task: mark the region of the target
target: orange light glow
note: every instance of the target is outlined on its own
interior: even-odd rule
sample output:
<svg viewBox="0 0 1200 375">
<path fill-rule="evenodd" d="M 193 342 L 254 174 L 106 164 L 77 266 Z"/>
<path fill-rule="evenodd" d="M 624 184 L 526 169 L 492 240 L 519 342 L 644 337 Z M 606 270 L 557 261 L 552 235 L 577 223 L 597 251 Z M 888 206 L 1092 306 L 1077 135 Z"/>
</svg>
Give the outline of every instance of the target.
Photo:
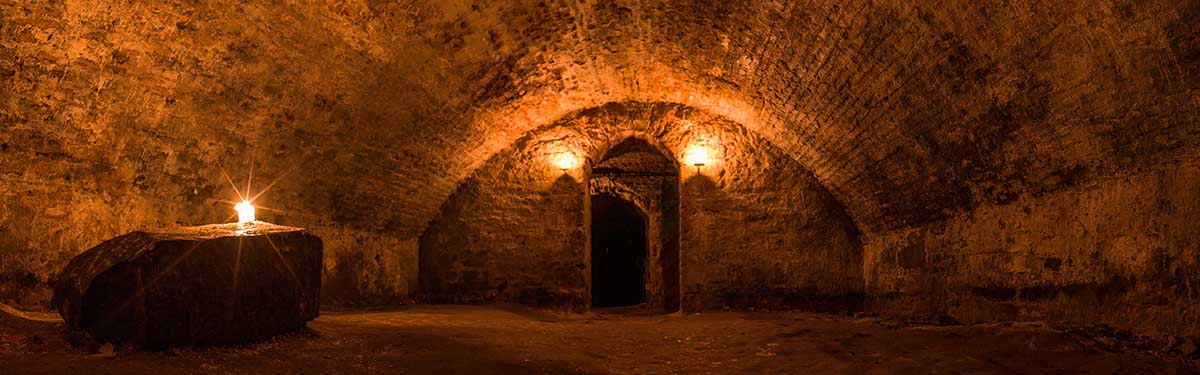
<svg viewBox="0 0 1200 375">
<path fill-rule="evenodd" d="M 237 213 L 238 219 L 239 224 L 255 221 L 255 208 L 250 202 L 242 200 L 244 201 L 236 204 L 234 208 Z"/>
<path fill-rule="evenodd" d="M 710 163 L 710 158 L 708 149 L 701 146 L 692 146 L 685 152 L 684 159 L 686 164 L 696 166 L 698 167 L 706 165 Z"/>
<path fill-rule="evenodd" d="M 577 162 L 576 158 L 573 154 L 569 153 L 564 153 L 559 155 L 555 161 L 555 165 L 560 169 L 564 171 L 574 168 Z"/>
</svg>

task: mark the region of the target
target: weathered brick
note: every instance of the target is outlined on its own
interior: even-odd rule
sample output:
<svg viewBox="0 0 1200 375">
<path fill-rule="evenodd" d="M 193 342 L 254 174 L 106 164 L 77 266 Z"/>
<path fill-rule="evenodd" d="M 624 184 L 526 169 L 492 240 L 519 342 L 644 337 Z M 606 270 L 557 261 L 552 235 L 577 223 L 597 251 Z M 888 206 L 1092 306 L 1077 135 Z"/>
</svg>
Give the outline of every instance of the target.
<svg viewBox="0 0 1200 375">
<path fill-rule="evenodd" d="M 864 277 L 889 292 L 936 296 L 923 306 L 937 308 L 940 290 L 987 288 L 1002 276 L 1024 280 L 1008 288 L 1066 287 L 1079 282 L 1055 277 L 1088 271 L 1105 280 L 1143 280 L 1131 262 L 1077 271 L 1071 252 L 1112 253 L 1111 245 L 1090 239 L 1165 237 L 1117 247 L 1195 257 L 1185 228 L 1132 226 L 1143 214 L 1162 222 L 1189 221 L 1196 213 L 1179 186 L 1190 186 L 1190 176 L 1127 186 L 1150 170 L 1190 165 L 1200 145 L 1200 61 L 1195 0 L 1013 2 L 946 0 L 911 2 L 640 1 L 455 3 L 446 1 L 279 3 L 220 1 L 201 3 L 75 1 L 0 3 L 0 301 L 29 307 L 46 304 L 48 286 L 67 259 L 105 239 L 139 228 L 225 221 L 234 195 L 221 170 L 243 180 L 253 160 L 259 187 L 280 180 L 261 200 L 267 220 L 308 228 L 326 239 L 328 301 L 404 301 L 414 293 L 420 237 L 440 221 L 489 165 L 544 128 L 612 103 L 686 109 L 735 123 L 754 141 L 722 145 L 735 153 L 742 146 L 777 150 L 793 180 L 771 182 L 822 186 L 856 226 L 867 246 Z M 1139 189 L 1171 209 L 1111 208 L 1116 220 L 1087 236 L 1063 228 L 961 227 L 993 214 L 1017 223 L 1041 210 L 1062 212 L 1061 221 L 1072 221 L 1115 201 L 1090 196 L 1097 185 L 1116 194 Z M 967 231 L 961 237 L 1030 238 L 1042 256 L 1065 259 L 1059 271 L 1033 276 L 976 269 L 1009 257 L 976 241 L 959 244 L 938 228 Z M 928 258 L 973 261 L 919 277 L 920 289 L 904 281 L 920 262 L 896 272 L 874 266 L 874 257 L 907 248 L 910 237 L 923 239 Z M 756 201 L 737 208 L 753 217 L 765 209 Z M 532 169 L 517 159 L 503 168 Z M 473 283 L 495 283 L 474 272 Z M 514 185 L 508 193 L 541 189 Z"/>
</svg>

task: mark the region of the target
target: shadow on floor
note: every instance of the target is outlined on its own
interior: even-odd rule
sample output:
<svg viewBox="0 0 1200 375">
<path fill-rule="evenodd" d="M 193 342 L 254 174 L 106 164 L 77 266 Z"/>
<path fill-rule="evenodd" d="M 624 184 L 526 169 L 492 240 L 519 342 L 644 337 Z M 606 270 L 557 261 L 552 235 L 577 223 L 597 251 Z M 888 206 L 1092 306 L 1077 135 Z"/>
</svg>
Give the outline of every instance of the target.
<svg viewBox="0 0 1200 375">
<path fill-rule="evenodd" d="M 118 352 L 114 358 L 99 358 L 67 344 L 60 325 L 48 333 L 43 325 L 37 333 L 50 335 L 43 346 L 0 350 L 0 369 L 18 374 L 156 374 L 226 373 L 237 374 L 385 374 L 591 374 L 614 373 L 652 374 L 867 373 L 1101 373 L 1121 374 L 1198 373 L 1193 361 L 1134 352 L 1116 353 L 1097 350 L 1086 338 L 1032 324 L 932 327 L 909 327 L 882 320 L 793 312 L 721 312 L 694 314 L 655 314 L 643 308 L 606 309 L 588 314 L 568 314 L 511 306 L 416 305 L 386 311 L 328 312 L 309 324 L 309 330 L 277 337 L 264 342 L 235 346 L 171 349 L 159 352 Z M 5 337 L 23 333 L 3 332 Z"/>
</svg>

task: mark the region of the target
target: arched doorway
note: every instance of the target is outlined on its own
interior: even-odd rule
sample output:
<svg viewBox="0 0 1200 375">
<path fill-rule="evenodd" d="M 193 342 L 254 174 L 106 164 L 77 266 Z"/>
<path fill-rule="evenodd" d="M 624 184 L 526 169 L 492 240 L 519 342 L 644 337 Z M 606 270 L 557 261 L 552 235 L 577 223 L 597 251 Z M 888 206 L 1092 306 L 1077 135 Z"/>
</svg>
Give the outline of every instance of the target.
<svg viewBox="0 0 1200 375">
<path fill-rule="evenodd" d="M 631 137 L 616 144 L 591 168 L 589 181 L 591 218 L 590 242 L 592 306 L 600 307 L 637 305 L 644 303 L 646 307 L 657 310 L 676 311 L 680 306 L 679 261 L 679 169 L 675 161 L 657 147 L 642 139 Z"/>
<path fill-rule="evenodd" d="M 592 305 L 599 307 L 628 306 L 645 303 L 645 286 L 647 235 L 646 221 L 638 207 L 627 201 L 608 194 L 600 194 L 591 196 L 592 250 L 591 258 L 592 266 Z"/>
</svg>

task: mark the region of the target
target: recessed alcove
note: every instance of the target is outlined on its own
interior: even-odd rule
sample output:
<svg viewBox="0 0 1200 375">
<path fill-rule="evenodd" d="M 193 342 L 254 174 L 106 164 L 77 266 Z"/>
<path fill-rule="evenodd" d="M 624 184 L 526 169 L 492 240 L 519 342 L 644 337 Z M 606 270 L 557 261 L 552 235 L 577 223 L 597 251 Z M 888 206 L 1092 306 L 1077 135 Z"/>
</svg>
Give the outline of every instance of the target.
<svg viewBox="0 0 1200 375">
<path fill-rule="evenodd" d="M 642 139 L 631 137 L 614 144 L 590 169 L 589 188 L 591 198 L 590 211 L 591 261 L 593 306 L 611 306 L 647 303 L 649 307 L 671 311 L 678 310 L 680 300 L 679 279 L 679 173 L 677 164 L 659 149 Z M 608 300 L 596 301 L 610 281 L 628 280 L 639 283 L 640 292 L 634 294 L 638 297 L 614 304 Z M 624 272 L 614 272 L 609 268 L 598 269 L 597 265 L 603 265 L 614 255 L 621 259 L 624 253 L 623 249 L 632 249 L 632 264 L 621 267 Z M 638 235 L 637 244 L 626 244 Z M 615 255 L 605 249 L 617 250 Z"/>
</svg>

